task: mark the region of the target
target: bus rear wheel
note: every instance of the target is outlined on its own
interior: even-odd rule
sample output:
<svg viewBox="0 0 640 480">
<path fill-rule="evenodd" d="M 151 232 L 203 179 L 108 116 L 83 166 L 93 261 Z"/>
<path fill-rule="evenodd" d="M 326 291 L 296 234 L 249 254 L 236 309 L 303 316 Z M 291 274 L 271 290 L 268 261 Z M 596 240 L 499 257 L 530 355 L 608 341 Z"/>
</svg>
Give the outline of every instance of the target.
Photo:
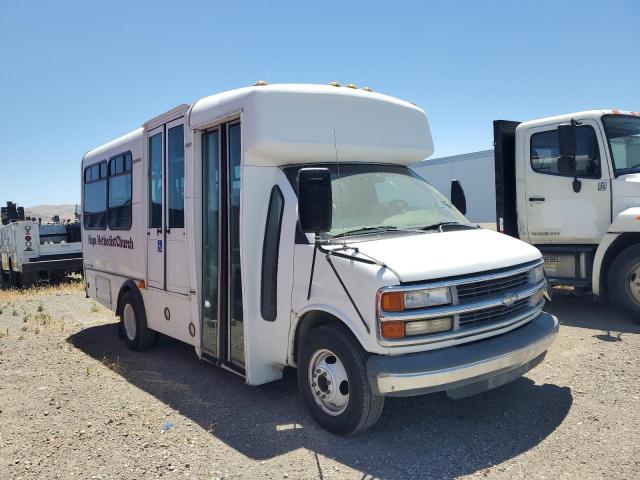
<svg viewBox="0 0 640 480">
<path fill-rule="evenodd" d="M 619 305 L 629 312 L 636 322 L 640 323 L 640 244 L 626 248 L 613 261 L 609 269 L 607 286 L 609 294 L 615 305 Z"/>
<path fill-rule="evenodd" d="M 120 328 L 126 344 L 131 349 L 135 351 L 139 351 L 147 349 L 151 347 L 155 340 L 155 332 L 147 327 L 146 318 L 143 304 L 142 306 L 132 291 L 126 291 L 122 298 L 121 315 L 120 313 L 121 321 Z"/>
<path fill-rule="evenodd" d="M 337 435 L 353 435 L 368 429 L 376 423 L 382 412 L 384 404 L 384 397 L 374 394 L 371 389 L 367 378 L 365 353 L 349 333 L 342 328 L 330 325 L 319 327 L 308 332 L 302 340 L 298 360 L 298 383 L 301 394 L 312 416 L 324 428 Z"/>
</svg>

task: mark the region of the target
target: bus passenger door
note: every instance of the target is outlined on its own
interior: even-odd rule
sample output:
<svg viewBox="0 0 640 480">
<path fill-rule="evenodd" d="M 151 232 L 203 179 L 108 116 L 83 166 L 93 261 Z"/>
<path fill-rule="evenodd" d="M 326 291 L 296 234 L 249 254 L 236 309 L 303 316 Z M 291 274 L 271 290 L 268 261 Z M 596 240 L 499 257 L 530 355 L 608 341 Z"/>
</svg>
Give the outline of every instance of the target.
<svg viewBox="0 0 640 480">
<path fill-rule="evenodd" d="M 164 201 L 165 190 L 163 181 L 164 177 L 164 146 L 163 135 L 164 127 L 160 126 L 148 133 L 148 143 L 149 168 L 148 175 L 148 195 L 147 262 L 147 283 L 149 287 L 165 289 L 165 262 L 164 253 L 165 249 Z"/>
<path fill-rule="evenodd" d="M 165 145 L 166 157 L 166 163 L 165 240 L 166 290 L 186 295 L 188 293 L 187 280 L 184 205 L 185 178 L 184 147 L 184 120 L 181 118 L 165 125 L 166 139 Z"/>
<path fill-rule="evenodd" d="M 203 231 L 202 246 L 203 250 L 202 307 L 202 346 L 204 353 L 237 370 L 243 371 L 245 364 L 242 283 L 240 251 L 241 125 L 237 120 L 219 126 L 204 133 L 202 138 L 203 194 Z"/>
<path fill-rule="evenodd" d="M 186 253 L 184 219 L 184 192 L 185 180 L 183 119 L 181 118 L 150 131 L 148 137 L 148 201 L 147 256 L 147 286 L 186 295 L 188 293 L 187 281 Z"/>
</svg>

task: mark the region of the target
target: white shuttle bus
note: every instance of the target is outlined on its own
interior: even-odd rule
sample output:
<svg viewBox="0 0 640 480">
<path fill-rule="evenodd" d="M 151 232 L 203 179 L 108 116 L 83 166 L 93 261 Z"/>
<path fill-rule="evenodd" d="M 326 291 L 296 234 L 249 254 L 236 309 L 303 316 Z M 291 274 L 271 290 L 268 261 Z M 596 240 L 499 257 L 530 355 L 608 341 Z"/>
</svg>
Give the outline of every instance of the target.
<svg viewBox="0 0 640 480">
<path fill-rule="evenodd" d="M 132 350 L 151 348 L 158 332 L 194 346 L 197 355 L 241 375 L 249 385 L 257 385 L 279 379 L 285 367 L 297 367 L 300 391 L 313 417 L 326 429 L 339 434 L 353 434 L 372 426 L 380 416 L 386 396 L 407 396 L 442 391 L 457 399 L 493 388 L 519 377 L 541 361 L 558 332 L 557 318 L 543 312 L 546 285 L 540 251 L 522 241 L 473 226 L 450 202 L 407 167 L 431 155 L 432 141 L 426 113 L 408 102 L 366 90 L 330 85 L 265 85 L 260 82 L 254 86 L 221 93 L 173 109 L 145 123 L 143 127 L 86 153 L 82 161 L 84 268 L 87 294 L 121 316 L 121 335 Z"/>
</svg>

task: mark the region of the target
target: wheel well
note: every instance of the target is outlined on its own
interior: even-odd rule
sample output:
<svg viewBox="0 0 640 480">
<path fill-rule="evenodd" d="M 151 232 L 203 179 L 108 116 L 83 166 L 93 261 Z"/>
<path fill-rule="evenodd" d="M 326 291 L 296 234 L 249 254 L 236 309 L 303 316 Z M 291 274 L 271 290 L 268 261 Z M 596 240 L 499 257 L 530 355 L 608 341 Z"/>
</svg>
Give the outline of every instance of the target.
<svg viewBox="0 0 640 480">
<path fill-rule="evenodd" d="M 623 233 L 615 240 L 607 250 L 603 258 L 599 281 L 601 292 L 607 292 L 607 279 L 610 267 L 614 260 L 622 251 L 631 246 L 640 242 L 640 233 Z"/>
<path fill-rule="evenodd" d="M 334 315 L 325 311 L 315 310 L 304 313 L 296 325 L 296 333 L 294 338 L 293 353 L 293 360 L 297 363 L 298 352 L 300 341 L 308 332 L 320 326 L 333 324 L 342 329 L 350 335 L 357 341 L 350 329 L 343 321 Z"/>
<path fill-rule="evenodd" d="M 117 299 L 115 312 L 116 316 L 121 316 L 122 312 L 122 306 L 121 302 L 122 298 L 126 292 L 132 292 L 136 298 L 140 301 L 140 305 L 144 305 L 141 294 L 138 288 L 132 280 L 128 280 L 123 283 L 120 289 Z"/>
</svg>

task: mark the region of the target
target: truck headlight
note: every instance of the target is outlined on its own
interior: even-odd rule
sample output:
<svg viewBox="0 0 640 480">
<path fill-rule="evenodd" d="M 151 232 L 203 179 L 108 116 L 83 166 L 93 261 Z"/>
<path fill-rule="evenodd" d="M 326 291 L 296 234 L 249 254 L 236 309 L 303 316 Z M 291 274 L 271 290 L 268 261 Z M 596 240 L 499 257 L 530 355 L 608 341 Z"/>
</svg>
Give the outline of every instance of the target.
<svg viewBox="0 0 640 480">
<path fill-rule="evenodd" d="M 380 306 L 381 310 L 389 312 L 399 312 L 407 310 L 424 308 L 434 306 L 451 304 L 451 295 L 449 287 L 437 287 L 433 288 L 416 290 L 387 292 L 382 293 L 380 301 Z"/>
</svg>

